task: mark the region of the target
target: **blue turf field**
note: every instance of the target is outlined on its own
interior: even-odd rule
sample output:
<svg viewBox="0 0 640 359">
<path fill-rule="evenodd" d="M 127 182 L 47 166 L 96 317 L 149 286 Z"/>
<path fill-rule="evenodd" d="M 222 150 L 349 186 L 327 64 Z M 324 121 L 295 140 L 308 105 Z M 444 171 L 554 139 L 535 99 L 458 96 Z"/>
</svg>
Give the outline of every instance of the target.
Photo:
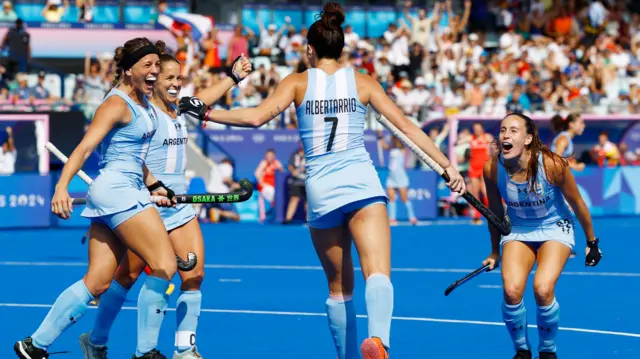
<svg viewBox="0 0 640 359">
<path fill-rule="evenodd" d="M 324 302 L 327 295 L 326 282 L 310 242 L 307 228 L 300 226 L 239 225 L 204 225 L 207 270 L 203 292 L 203 310 L 198 329 L 198 347 L 205 358 L 335 359 L 335 352 L 324 315 Z M 509 338 L 501 322 L 501 277 L 496 273 L 481 275 L 445 298 L 442 291 L 452 282 L 478 266 L 490 248 L 486 227 L 469 225 L 460 222 L 416 227 L 400 226 L 392 229 L 393 281 L 396 297 L 391 340 L 391 358 L 469 358 L 480 359 L 511 358 L 513 354 Z M 559 282 L 557 294 L 562 314 L 558 348 L 559 358 L 575 359 L 640 358 L 640 310 L 637 293 L 640 287 L 640 270 L 634 257 L 640 252 L 640 220 L 632 218 L 594 220 L 605 257 L 597 269 L 586 269 L 583 263 L 584 240 L 581 232 L 577 237 L 579 257 L 570 260 Z M 0 233 L 0 269 L 5 279 L 0 292 L 0 358 L 13 358 L 12 342 L 33 333 L 60 292 L 83 275 L 86 267 L 86 247 L 79 243 L 85 229 L 6 230 Z M 138 284 L 130 294 L 125 308 L 116 321 L 109 348 L 109 358 L 130 358 L 135 348 Z M 94 307 L 54 344 L 50 351 L 72 351 L 59 358 L 82 358 L 82 353 L 77 344 L 78 335 L 92 326 L 96 312 Z M 175 312 L 167 314 L 161 334 L 160 349 L 170 357 L 174 342 Z M 364 315 L 363 280 L 358 276 L 355 297 L 359 313 Z M 526 296 L 530 324 L 535 325 L 535 309 L 530 282 Z M 360 338 L 366 336 L 366 318 L 358 321 Z M 537 346 L 537 331 L 530 327 L 530 339 Z M 173 307 L 177 296 L 177 289 L 170 300 Z"/>
</svg>

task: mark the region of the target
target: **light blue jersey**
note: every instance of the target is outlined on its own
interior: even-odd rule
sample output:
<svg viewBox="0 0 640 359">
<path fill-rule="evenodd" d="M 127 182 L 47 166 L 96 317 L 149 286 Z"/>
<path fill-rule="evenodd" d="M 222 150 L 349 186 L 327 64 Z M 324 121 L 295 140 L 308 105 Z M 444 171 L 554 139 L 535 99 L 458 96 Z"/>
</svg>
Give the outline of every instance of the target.
<svg viewBox="0 0 640 359">
<path fill-rule="evenodd" d="M 551 145 L 550 150 L 555 153 L 556 147 L 556 141 L 562 136 L 566 137 L 568 141 L 568 144 L 565 150 L 561 155 L 562 157 L 567 158 L 573 155 L 574 149 L 573 141 L 571 136 L 570 136 L 568 132 L 564 131 L 562 132 L 561 132 L 553 138 Z"/>
<path fill-rule="evenodd" d="M 331 215 L 332 220 L 320 223 L 320 218 L 343 207 L 353 211 L 358 209 L 347 205 L 375 198 L 386 203 L 386 197 L 379 178 L 364 144 L 364 128 L 366 108 L 359 100 L 356 85 L 355 75 L 352 69 L 343 68 L 330 75 L 319 69 L 307 69 L 308 82 L 305 96 L 301 104 L 296 108 L 300 135 L 305 153 L 307 178 L 305 183 L 308 201 L 308 218 L 310 226 L 317 228 L 331 228 L 338 225 L 344 219 L 342 215 Z"/>
<path fill-rule="evenodd" d="M 396 148 L 392 148 L 389 153 L 389 167 L 388 165 L 389 172 L 386 184 L 387 188 L 407 188 L 409 185 L 409 181 L 407 173 L 405 167 L 405 153 L 404 149 Z"/>
<path fill-rule="evenodd" d="M 149 198 L 149 193 L 144 184 L 142 169 L 146 159 L 150 143 L 156 131 L 157 125 L 157 116 L 154 110 L 145 98 L 146 108 L 139 105 L 125 93 L 113 88 L 105 98 L 105 102 L 110 96 L 117 96 L 125 100 L 131 113 L 131 121 L 125 125 L 114 127 L 105 137 L 99 147 L 99 151 L 102 156 L 100 163 L 100 173 L 90 186 L 87 196 L 87 205 L 83 212 L 82 216 L 101 220 L 113 229 L 126 220 L 150 205 Z"/>
<path fill-rule="evenodd" d="M 158 116 L 158 128 L 150 144 L 146 165 L 157 180 L 161 181 L 177 194 L 183 194 L 187 192 L 187 183 L 185 175 L 187 160 L 186 148 L 188 141 L 188 133 L 184 117 L 181 115 L 174 119 L 158 107 L 152 104 Z M 168 208 L 162 207 L 157 208 L 168 231 L 185 224 L 196 216 L 192 204 L 178 204 L 177 206 Z"/>
<path fill-rule="evenodd" d="M 574 243 L 574 214 L 565 199 L 559 188 L 548 181 L 543 162 L 542 153 L 539 157 L 539 166 L 535 191 L 530 191 L 528 181 L 524 183 L 513 181 L 510 177 L 502 163 L 502 155 L 498 161 L 498 189 L 507 207 L 507 214 L 510 218 L 512 225 L 512 234 L 503 237 L 503 241 L 514 240 L 529 242 L 543 242 L 547 240 L 557 240 L 572 247 Z"/>
</svg>

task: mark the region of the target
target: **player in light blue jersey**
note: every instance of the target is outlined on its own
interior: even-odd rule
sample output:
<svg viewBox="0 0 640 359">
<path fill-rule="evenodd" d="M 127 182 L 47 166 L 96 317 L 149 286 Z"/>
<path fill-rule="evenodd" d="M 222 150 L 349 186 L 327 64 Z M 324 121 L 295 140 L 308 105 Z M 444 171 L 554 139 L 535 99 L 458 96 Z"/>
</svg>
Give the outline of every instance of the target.
<svg viewBox="0 0 640 359">
<path fill-rule="evenodd" d="M 176 103 L 183 83 L 180 64 L 172 55 L 160 54 L 161 70 L 155 85 L 151 104 L 157 113 L 158 121 L 158 128 L 149 146 L 146 165 L 158 181 L 149 187 L 150 192 L 162 187 L 179 194 L 187 192 L 186 168 L 188 135 L 184 115 L 178 115 Z M 196 267 L 189 272 L 179 272 L 181 279 L 181 290 L 176 306 L 177 326 L 176 330 L 174 359 L 193 359 L 202 358 L 196 347 L 196 329 L 200 312 L 202 295 L 200 288 L 204 275 L 204 245 L 201 230 L 192 204 L 179 204 L 174 207 L 162 207 L 158 209 L 172 242 L 176 254 L 184 258 L 190 252 L 195 253 L 198 259 Z M 116 273 L 109 289 L 101 298 L 93 330 L 80 336 L 79 342 L 86 359 L 106 359 L 107 345 L 110 330 L 127 296 L 129 290 L 136 282 L 146 265 L 134 252 L 128 251 Z M 237 83 L 233 76 L 239 81 L 245 78 L 251 70 L 251 64 L 248 59 L 241 57 L 234 62 L 234 75 L 207 89 L 198 94 L 208 104 L 215 102 L 225 93 Z"/>
<path fill-rule="evenodd" d="M 381 145 L 384 150 L 389 150 L 389 162 L 388 169 L 389 171 L 386 183 L 388 198 L 389 196 L 389 216 L 391 225 L 397 224 L 396 190 L 398 191 L 401 201 L 405 204 L 409 220 L 413 224 L 417 224 L 417 219 L 415 216 L 412 203 L 408 198 L 409 179 L 405 167 L 407 151 L 405 147 L 398 138 L 392 137 L 390 146 L 384 139 L 381 132 L 378 132 L 378 139 Z"/>
<path fill-rule="evenodd" d="M 578 190 L 574 177 L 565 160 L 547 149 L 541 142 L 536 125 L 529 117 L 519 114 L 510 114 L 503 119 L 500 130 L 498 154 L 485 164 L 484 175 L 490 208 L 499 218 L 504 215 L 503 200 L 512 223 L 512 233 L 501 238 L 500 233 L 489 224 L 493 252 L 483 263 L 493 266 L 500 260 L 500 251 L 502 247 L 502 274 L 504 297 L 502 308 L 504 322 L 513 341 L 516 353 L 514 359 L 532 359 L 532 353 L 527 334 L 527 319 L 523 296 L 529 274 L 537 260 L 533 286 L 537 307 L 537 325 L 540 339 L 538 349 L 540 359 L 556 359 L 556 340 L 559 323 L 559 304 L 555 297 L 555 286 L 574 245 L 575 216 L 580 223 L 587 240 L 585 265 L 596 266 L 602 257 L 592 225 L 590 214 Z"/>
<path fill-rule="evenodd" d="M 227 111 L 214 111 L 198 104 L 197 98 L 183 98 L 180 102 L 180 111 L 192 114 L 202 120 L 243 127 L 260 127 L 295 103 L 300 135 L 304 149 L 306 164 L 306 190 L 308 201 L 308 219 L 312 240 L 329 281 L 329 298 L 325 301 L 329 324 L 340 359 L 359 359 L 355 308 L 352 298 L 354 283 L 354 271 L 351 254 L 352 238 L 358 251 L 362 270 L 366 283 L 365 293 L 368 316 L 368 337 L 359 347 L 364 359 L 387 359 L 394 297 L 390 276 L 390 229 L 386 206 L 387 198 L 371 159 L 364 145 L 364 133 L 366 106 L 371 105 L 447 171 L 452 179 L 448 184 L 454 192 L 465 192 L 464 179 L 421 129 L 404 117 L 403 113 L 387 95 L 379 83 L 369 76 L 338 65 L 344 46 L 344 33 L 341 26 L 346 16 L 339 4 L 330 2 L 325 4 L 319 19 L 309 27 L 307 53 L 312 68 L 302 73 L 292 74 L 283 79 L 276 90 L 257 107 Z"/>
<path fill-rule="evenodd" d="M 72 201 L 67 190 L 70 181 L 99 144 L 102 157 L 100 173 L 90 186 L 87 198 L 87 205 L 82 215 L 91 219 L 89 247 L 89 265 L 86 275 L 60 295 L 36 332 L 30 337 L 15 344 L 14 349 L 21 359 L 40 359 L 48 357 L 47 350 L 63 331 L 82 317 L 90 301 L 106 291 L 127 248 L 134 252 L 154 269 L 143 285 L 138 300 L 138 338 L 135 357 L 149 359 L 166 359 L 156 348 L 160 329 L 168 302 L 165 292 L 177 268 L 175 254 L 161 218 L 149 199 L 150 193 L 145 186 L 156 181 L 144 166 L 151 139 L 156 131 L 158 118 L 148 101 L 160 69 L 159 54 L 164 50 L 164 43 L 160 41 L 154 45 L 147 38 L 137 38 L 128 41 L 116 50 L 114 58 L 117 64 L 115 85 L 98 108 L 85 136 L 70 156 L 63 169 L 52 200 L 52 212 L 66 220 L 72 211 Z M 168 200 L 162 205 L 171 205 Z"/>
<path fill-rule="evenodd" d="M 579 114 L 575 113 L 567 116 L 566 119 L 559 115 L 554 116 L 551 120 L 551 124 L 552 128 L 556 134 L 551 143 L 550 150 L 561 157 L 566 158 L 571 169 L 581 171 L 585 168 L 585 164 L 576 161 L 574 150 L 573 138 L 583 134 L 585 127 L 585 123 Z"/>
</svg>

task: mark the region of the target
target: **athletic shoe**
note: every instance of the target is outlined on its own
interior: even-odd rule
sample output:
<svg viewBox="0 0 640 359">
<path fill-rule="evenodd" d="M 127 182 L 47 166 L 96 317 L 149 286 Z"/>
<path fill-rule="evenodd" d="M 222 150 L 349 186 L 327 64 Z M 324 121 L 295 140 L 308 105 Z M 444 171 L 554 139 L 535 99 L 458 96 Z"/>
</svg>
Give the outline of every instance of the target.
<svg viewBox="0 0 640 359">
<path fill-rule="evenodd" d="M 138 357 L 134 354 L 132 358 L 133 359 L 168 359 L 156 349 L 154 349 L 149 352 L 145 354 L 142 357 Z"/>
<path fill-rule="evenodd" d="M 555 352 L 539 352 L 539 359 L 557 359 L 557 356 Z"/>
<path fill-rule="evenodd" d="M 530 350 L 519 350 L 513 358 L 514 359 L 532 359 L 532 354 Z"/>
<path fill-rule="evenodd" d="M 194 345 L 192 348 L 182 353 L 174 352 L 173 359 L 202 359 L 202 355 L 198 352 L 197 347 Z"/>
<path fill-rule="evenodd" d="M 389 357 L 388 353 L 381 340 L 376 337 L 368 338 L 363 341 L 360 348 L 361 353 L 363 359 L 388 359 Z"/>
<path fill-rule="evenodd" d="M 79 344 L 83 352 L 85 359 L 107 359 L 107 346 L 96 346 L 90 343 L 90 333 L 88 332 L 83 334 L 79 338 Z"/>
<path fill-rule="evenodd" d="M 14 346 L 14 350 L 17 355 L 20 359 L 48 359 L 49 355 L 46 350 L 41 349 L 34 346 L 32 342 L 32 337 L 28 337 L 21 341 L 16 342 Z"/>
</svg>

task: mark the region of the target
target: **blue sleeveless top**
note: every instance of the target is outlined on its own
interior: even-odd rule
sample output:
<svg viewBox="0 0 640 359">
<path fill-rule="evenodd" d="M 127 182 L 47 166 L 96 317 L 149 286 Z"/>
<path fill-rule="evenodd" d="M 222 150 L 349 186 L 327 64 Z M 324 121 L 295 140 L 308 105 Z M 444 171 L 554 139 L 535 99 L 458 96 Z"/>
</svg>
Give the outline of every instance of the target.
<svg viewBox="0 0 640 359">
<path fill-rule="evenodd" d="M 566 137 L 568 141 L 568 144 L 565 150 L 561 155 L 563 157 L 567 158 L 573 155 L 574 147 L 572 137 L 566 131 L 562 131 L 564 132 L 561 132 L 553 138 L 551 145 L 550 150 L 555 153 L 557 139 L 561 137 L 562 136 Z"/>
<path fill-rule="evenodd" d="M 127 124 L 113 128 L 104 138 L 100 145 L 99 149 L 102 159 L 99 164 L 99 168 L 107 168 L 129 170 L 142 170 L 142 166 L 145 162 L 149 148 L 150 143 L 157 129 L 157 113 L 145 97 L 145 101 L 147 108 L 139 105 L 125 93 L 114 88 L 106 95 L 105 100 L 112 96 L 118 96 L 125 100 L 132 114 L 131 121 Z"/>
<path fill-rule="evenodd" d="M 330 75 L 321 70 L 313 68 L 307 70 L 308 81 L 305 96 L 301 104 L 297 107 L 296 112 L 299 124 L 299 133 L 307 159 L 313 157 L 342 151 L 364 146 L 364 129 L 365 117 L 367 109 L 359 100 L 356 86 L 355 75 L 352 69 L 342 68 Z"/>
<path fill-rule="evenodd" d="M 539 154 L 539 166 L 535 191 L 529 190 L 528 185 L 528 181 L 523 183 L 512 180 L 504 167 L 502 155 L 499 157 L 497 174 L 499 191 L 507 206 L 507 212 L 513 225 L 535 226 L 553 223 L 566 218 L 573 218 L 574 214 L 564 197 L 559 188 L 548 181 L 545 169 L 543 163 L 543 155 Z"/>
</svg>

